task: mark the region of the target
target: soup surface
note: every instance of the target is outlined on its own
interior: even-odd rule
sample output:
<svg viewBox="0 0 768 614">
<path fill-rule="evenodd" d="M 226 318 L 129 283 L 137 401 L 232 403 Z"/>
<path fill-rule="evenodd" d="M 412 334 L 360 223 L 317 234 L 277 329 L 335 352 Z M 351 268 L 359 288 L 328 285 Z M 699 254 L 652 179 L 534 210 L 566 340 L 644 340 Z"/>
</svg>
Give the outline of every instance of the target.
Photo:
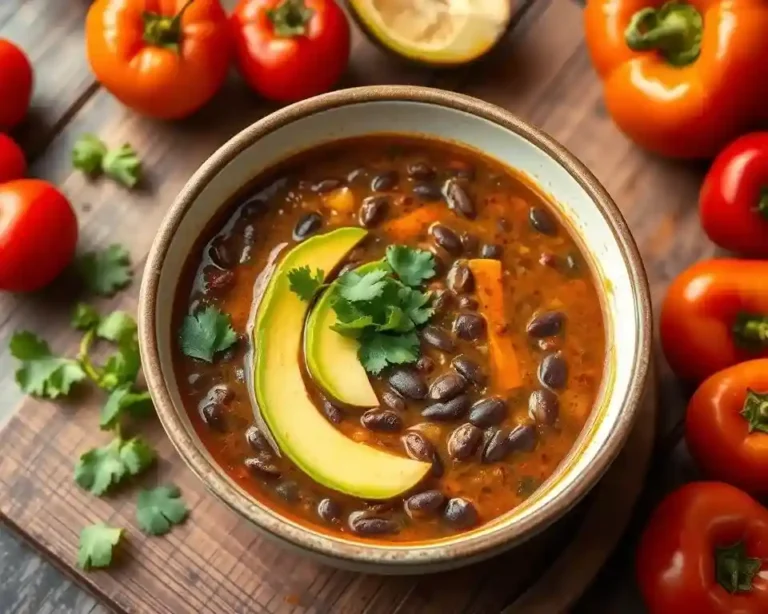
<svg viewBox="0 0 768 614">
<path fill-rule="evenodd" d="M 176 299 L 174 326 L 180 331 L 175 363 L 182 396 L 196 431 L 212 455 L 241 486 L 260 501 L 315 529 L 359 538 L 402 542 L 438 539 L 480 526 L 520 504 L 554 471 L 572 447 L 592 409 L 602 377 L 605 354 L 604 322 L 595 283 L 577 244 L 552 211 L 544 196 L 520 174 L 474 151 L 413 137 L 383 135 L 336 142 L 299 155 L 261 177 L 232 205 L 191 256 Z M 213 306 L 238 334 L 219 344 L 212 356 L 192 358 L 183 329 Z M 331 270 L 316 271 L 314 263 L 328 259 L 337 236 L 350 243 Z M 309 263 L 301 284 L 292 261 Z"/>
</svg>

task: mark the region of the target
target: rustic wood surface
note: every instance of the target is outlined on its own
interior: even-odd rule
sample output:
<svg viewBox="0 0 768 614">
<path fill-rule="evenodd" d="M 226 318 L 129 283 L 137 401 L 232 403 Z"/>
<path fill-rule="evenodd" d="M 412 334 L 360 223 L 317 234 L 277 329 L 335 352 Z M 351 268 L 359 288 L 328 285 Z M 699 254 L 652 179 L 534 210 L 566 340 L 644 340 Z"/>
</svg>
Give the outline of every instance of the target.
<svg viewBox="0 0 768 614">
<path fill-rule="evenodd" d="M 81 250 L 120 242 L 130 247 L 138 277 L 156 228 L 177 191 L 201 161 L 233 133 L 272 110 L 234 79 L 212 104 L 189 120 L 170 125 L 146 120 L 123 108 L 93 81 L 84 58 L 82 32 L 88 1 L 4 0 L 0 3 L 0 36 L 17 41 L 27 50 L 35 66 L 37 82 L 32 112 L 17 134 L 32 161 L 31 174 L 56 182 L 76 206 L 81 224 Z M 353 59 L 343 86 L 383 83 L 428 84 L 473 95 L 511 110 L 550 133 L 586 163 L 610 191 L 624 213 L 641 248 L 657 305 L 670 279 L 687 264 L 715 252 L 698 225 L 695 204 L 702 168 L 657 159 L 638 150 L 618 132 L 603 108 L 599 83 L 590 67 L 580 25 L 580 7 L 569 0 L 530 0 L 520 2 L 511 33 L 495 52 L 471 68 L 440 73 L 401 64 L 355 33 Z M 94 440 L 96 399 L 82 399 L 63 407 L 22 398 L 13 379 L 14 365 L 5 348 L 13 330 L 28 328 L 47 338 L 56 351 L 71 353 L 78 340 L 67 324 L 73 297 L 66 278 L 44 293 L 30 297 L 0 296 L 0 423 L 10 420 L 4 436 L 13 433 L 13 450 L 25 449 L 31 456 L 0 455 L 0 474 L 31 476 L 13 481 L 14 489 L 2 495 L 2 514 L 10 528 L 22 531 L 37 549 L 57 552 L 61 562 L 72 563 L 77 532 L 85 524 L 101 518 L 133 528 L 132 505 L 119 497 L 100 501 L 78 490 L 70 479 L 74 458 Z M 468 584 L 452 580 L 416 590 L 409 579 L 388 581 L 386 592 L 380 580 L 316 567 L 258 540 L 259 556 L 252 561 L 259 573 L 291 567 L 291 577 L 280 579 L 282 590 L 295 581 L 310 587 L 303 598 L 334 605 L 334 612 L 432 611 L 449 603 L 454 611 L 498 612 L 507 596 L 486 589 L 500 578 L 509 580 L 501 563 L 484 567 L 485 581 Z M 145 592 L 150 612 L 163 612 L 162 604 L 188 585 L 197 585 L 203 598 L 221 611 L 299 611 L 312 604 L 283 602 L 274 592 L 275 585 L 243 586 L 236 562 L 227 555 L 227 544 L 256 540 L 253 533 L 211 522 L 214 501 L 200 493 L 189 472 L 178 470 L 176 480 L 197 508 L 194 521 L 167 537 L 178 557 L 210 569 L 210 574 L 174 578 L 177 583 L 132 589 Z M 681 390 L 660 359 L 660 423 L 656 453 L 645 493 L 623 544 L 579 606 L 578 612 L 643 612 L 632 578 L 632 552 L 635 538 L 654 501 L 677 483 L 696 474 L 680 440 L 679 424 L 687 391 Z M 0 612 L 101 612 L 105 610 L 4 528 L 0 533 Z M 128 140 L 141 152 L 149 173 L 144 189 L 130 194 L 109 182 L 90 182 L 71 170 L 69 154 L 72 144 L 84 132 L 94 132 L 113 145 Z M 152 539 L 138 551 L 129 545 L 127 555 L 173 572 L 177 559 L 156 560 L 161 548 Z M 137 285 L 101 306 L 135 309 Z M 71 504 L 52 515 L 40 502 L 50 494 Z M 105 572 L 97 572 L 99 586 L 117 588 Z M 174 458 L 167 442 L 159 444 L 166 458 Z M 129 542 L 138 543 L 138 531 L 129 528 Z M 40 508 L 28 509 L 28 502 L 37 501 Z"/>
</svg>

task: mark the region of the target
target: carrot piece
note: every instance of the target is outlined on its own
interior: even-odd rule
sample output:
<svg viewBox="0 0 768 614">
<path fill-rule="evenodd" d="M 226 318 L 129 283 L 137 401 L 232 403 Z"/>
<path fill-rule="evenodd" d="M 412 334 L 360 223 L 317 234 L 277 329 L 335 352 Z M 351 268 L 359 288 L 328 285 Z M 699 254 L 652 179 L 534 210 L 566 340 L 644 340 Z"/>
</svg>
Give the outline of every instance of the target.
<svg viewBox="0 0 768 614">
<path fill-rule="evenodd" d="M 394 219 L 384 224 L 382 228 L 397 240 L 402 241 L 412 239 L 425 231 L 433 222 L 437 221 L 445 210 L 445 206 L 435 203 L 424 205 L 403 216 Z"/>
<path fill-rule="evenodd" d="M 492 381 L 499 390 L 506 391 L 519 387 L 522 381 L 519 365 L 515 350 L 510 338 L 505 332 L 506 324 L 502 286 L 502 276 L 501 261 L 489 259 L 471 259 L 468 265 L 474 277 L 480 312 L 486 318 L 489 351 L 491 360 L 492 374 Z"/>
<path fill-rule="evenodd" d="M 355 199 L 353 193 L 348 187 L 344 186 L 331 192 L 324 197 L 324 203 L 335 212 L 340 214 L 351 213 L 355 208 Z"/>
</svg>

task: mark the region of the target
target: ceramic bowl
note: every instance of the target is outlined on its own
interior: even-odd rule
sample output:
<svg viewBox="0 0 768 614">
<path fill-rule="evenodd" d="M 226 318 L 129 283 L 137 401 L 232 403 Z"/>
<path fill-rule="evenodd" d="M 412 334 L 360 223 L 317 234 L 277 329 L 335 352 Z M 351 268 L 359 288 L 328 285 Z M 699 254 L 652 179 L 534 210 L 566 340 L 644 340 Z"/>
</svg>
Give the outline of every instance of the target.
<svg viewBox="0 0 768 614">
<path fill-rule="evenodd" d="M 170 209 L 154 241 L 143 278 L 139 308 L 142 361 L 149 388 L 163 426 L 182 458 L 216 496 L 270 537 L 337 566 L 375 573 L 421 573 L 460 566 L 506 550 L 542 531 L 574 506 L 597 482 L 620 451 L 632 427 L 649 377 L 652 326 L 648 285 L 638 251 L 625 222 L 610 196 L 583 164 L 554 140 L 505 110 L 478 100 L 445 91 L 414 87 L 385 86 L 351 89 L 327 94 L 286 107 L 241 131 L 211 156 L 190 179 Z M 297 152 L 331 140 L 378 133 L 416 134 L 451 141 L 477 149 L 529 175 L 553 200 L 558 211 L 582 245 L 601 289 L 607 332 L 607 356 L 603 381 L 593 412 L 570 454 L 536 493 L 516 509 L 475 530 L 438 541 L 403 545 L 358 542 L 327 535 L 298 524 L 265 506 L 238 487 L 213 460 L 196 435 L 182 405 L 172 363 L 171 307 L 183 265 L 196 241 L 223 206 L 258 173 Z"/>
</svg>

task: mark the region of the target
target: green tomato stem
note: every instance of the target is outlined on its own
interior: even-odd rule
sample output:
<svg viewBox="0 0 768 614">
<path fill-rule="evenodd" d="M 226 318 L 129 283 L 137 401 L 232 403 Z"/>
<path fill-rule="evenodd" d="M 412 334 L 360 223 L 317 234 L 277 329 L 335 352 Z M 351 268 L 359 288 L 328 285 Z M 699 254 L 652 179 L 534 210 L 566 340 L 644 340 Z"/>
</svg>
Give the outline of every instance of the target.
<svg viewBox="0 0 768 614">
<path fill-rule="evenodd" d="M 715 555 L 715 574 L 717 582 L 729 593 L 748 592 L 752 591 L 752 582 L 762 565 L 761 559 L 747 556 L 744 542 L 738 542 L 730 546 L 716 548 Z"/>
</svg>

